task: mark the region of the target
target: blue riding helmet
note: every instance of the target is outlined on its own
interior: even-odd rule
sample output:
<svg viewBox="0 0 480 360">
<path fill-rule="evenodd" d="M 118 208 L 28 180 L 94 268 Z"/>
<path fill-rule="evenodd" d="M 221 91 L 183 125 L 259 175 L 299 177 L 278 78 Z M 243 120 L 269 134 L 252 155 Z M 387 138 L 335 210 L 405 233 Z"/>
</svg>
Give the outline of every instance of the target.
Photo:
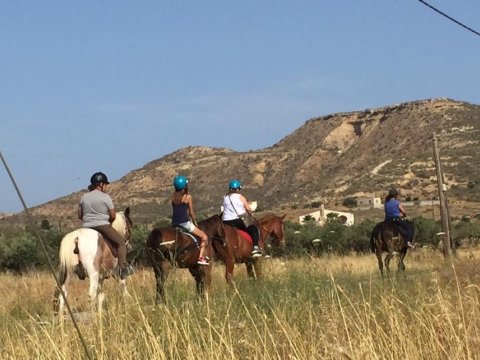
<svg viewBox="0 0 480 360">
<path fill-rule="evenodd" d="M 229 189 L 235 190 L 237 189 L 241 189 L 241 182 L 238 180 L 234 179 L 229 182 Z"/>
<path fill-rule="evenodd" d="M 174 178 L 173 183 L 175 190 L 182 190 L 186 188 L 188 183 L 188 179 L 184 176 L 179 175 Z"/>
</svg>

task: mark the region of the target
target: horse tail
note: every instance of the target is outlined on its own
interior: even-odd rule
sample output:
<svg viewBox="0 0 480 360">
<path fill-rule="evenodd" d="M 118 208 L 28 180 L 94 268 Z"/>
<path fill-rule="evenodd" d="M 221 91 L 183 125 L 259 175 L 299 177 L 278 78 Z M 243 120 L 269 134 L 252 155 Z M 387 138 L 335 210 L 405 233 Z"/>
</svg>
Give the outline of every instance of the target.
<svg viewBox="0 0 480 360">
<path fill-rule="evenodd" d="M 60 263 L 59 270 L 59 280 L 61 285 L 64 284 L 69 274 L 72 270 L 79 262 L 79 258 L 78 239 L 78 235 L 71 233 L 69 233 L 62 239 L 59 252 L 59 259 Z"/>
<path fill-rule="evenodd" d="M 373 253 L 375 253 L 375 242 L 376 230 L 376 226 L 372 231 L 370 239 L 371 251 Z"/>
<path fill-rule="evenodd" d="M 381 229 L 381 224 L 383 223 L 380 223 L 376 225 L 372 231 L 370 239 L 371 250 L 374 254 L 376 250 L 376 239 L 381 239 L 383 242 L 383 235 Z"/>
<path fill-rule="evenodd" d="M 53 308 L 55 313 L 58 314 L 63 313 L 64 299 L 60 298 L 61 288 L 65 291 L 65 286 L 69 276 L 72 270 L 74 265 L 78 264 L 78 256 L 74 252 L 76 249 L 78 254 L 78 234 L 76 237 L 73 232 L 64 236 L 62 240 L 60 245 L 59 256 L 59 267 L 58 274 L 59 288 L 58 286 L 55 288 L 53 300 Z"/>
</svg>

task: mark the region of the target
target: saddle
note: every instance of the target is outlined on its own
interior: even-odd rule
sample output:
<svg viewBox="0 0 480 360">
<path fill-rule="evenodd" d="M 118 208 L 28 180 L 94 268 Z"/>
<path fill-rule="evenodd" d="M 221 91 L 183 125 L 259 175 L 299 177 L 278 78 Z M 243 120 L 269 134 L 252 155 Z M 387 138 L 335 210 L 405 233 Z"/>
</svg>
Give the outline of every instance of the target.
<svg viewBox="0 0 480 360">
<path fill-rule="evenodd" d="M 237 234 L 241 237 L 242 237 L 248 241 L 248 242 L 253 244 L 253 240 L 249 233 L 243 230 L 236 228 Z"/>
<path fill-rule="evenodd" d="M 199 242 L 197 238 L 192 234 L 185 230 L 183 227 L 179 226 L 175 226 L 176 232 L 176 237 L 174 241 L 177 242 L 178 238 L 178 234 L 181 233 L 186 236 L 190 237 L 193 241 L 197 248 L 199 248 Z"/>
<path fill-rule="evenodd" d="M 400 225 L 400 221 L 401 222 L 405 220 L 395 218 L 393 219 L 389 219 L 384 221 L 385 223 L 394 225 L 396 230 L 400 234 L 405 238 L 408 235 L 406 230 Z"/>
<path fill-rule="evenodd" d="M 102 238 L 104 241 L 104 242 L 109 248 L 112 254 L 115 258 L 118 258 L 118 246 L 114 243 L 108 239 L 102 236 Z"/>
</svg>

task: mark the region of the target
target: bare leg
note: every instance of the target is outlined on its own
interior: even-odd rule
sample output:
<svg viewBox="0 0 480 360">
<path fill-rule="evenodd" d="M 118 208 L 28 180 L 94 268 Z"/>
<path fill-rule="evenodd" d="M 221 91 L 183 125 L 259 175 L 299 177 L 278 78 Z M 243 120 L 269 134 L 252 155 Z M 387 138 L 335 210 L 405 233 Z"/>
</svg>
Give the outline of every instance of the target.
<svg viewBox="0 0 480 360">
<path fill-rule="evenodd" d="M 201 242 L 200 247 L 199 258 L 205 257 L 204 256 L 204 252 L 208 241 L 208 237 L 207 234 L 197 227 L 195 227 L 195 229 L 191 232 L 195 235 L 199 237 Z"/>
</svg>

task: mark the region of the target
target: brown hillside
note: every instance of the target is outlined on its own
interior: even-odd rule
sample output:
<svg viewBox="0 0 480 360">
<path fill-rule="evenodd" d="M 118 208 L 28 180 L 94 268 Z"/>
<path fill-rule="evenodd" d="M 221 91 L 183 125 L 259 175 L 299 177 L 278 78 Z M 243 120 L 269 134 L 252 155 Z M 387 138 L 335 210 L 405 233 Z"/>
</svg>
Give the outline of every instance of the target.
<svg viewBox="0 0 480 360">
<path fill-rule="evenodd" d="M 346 197 L 375 193 L 382 196 L 390 186 L 395 186 L 402 190 L 402 196 L 423 199 L 436 198 L 435 170 L 432 155 L 432 132 L 440 134 L 439 146 L 451 205 L 471 211 L 480 208 L 480 179 L 478 147 L 480 139 L 480 106 L 448 99 L 436 99 L 404 103 L 375 109 L 323 116 L 306 121 L 304 125 L 271 147 L 247 152 L 237 152 L 224 148 L 189 147 L 178 150 L 129 173 L 111 185 L 110 192 L 119 209 L 130 205 L 136 221 L 150 223 L 170 215 L 169 199 L 172 178 L 178 173 L 188 176 L 191 181 L 191 190 L 195 197 L 197 213 L 202 214 L 217 212 L 229 178 L 239 178 L 244 185 L 244 192 L 250 200 L 257 200 L 261 209 L 279 211 L 287 209 L 308 207 L 312 202 L 322 201 L 332 208 L 340 206 Z M 46 219 L 55 224 L 60 218 L 66 227 L 77 226 L 76 205 L 83 192 L 78 192 L 31 209 L 33 215 L 38 219 Z M 22 222 L 22 215 L 13 215 L 0 220 L 0 227 Z"/>
</svg>

